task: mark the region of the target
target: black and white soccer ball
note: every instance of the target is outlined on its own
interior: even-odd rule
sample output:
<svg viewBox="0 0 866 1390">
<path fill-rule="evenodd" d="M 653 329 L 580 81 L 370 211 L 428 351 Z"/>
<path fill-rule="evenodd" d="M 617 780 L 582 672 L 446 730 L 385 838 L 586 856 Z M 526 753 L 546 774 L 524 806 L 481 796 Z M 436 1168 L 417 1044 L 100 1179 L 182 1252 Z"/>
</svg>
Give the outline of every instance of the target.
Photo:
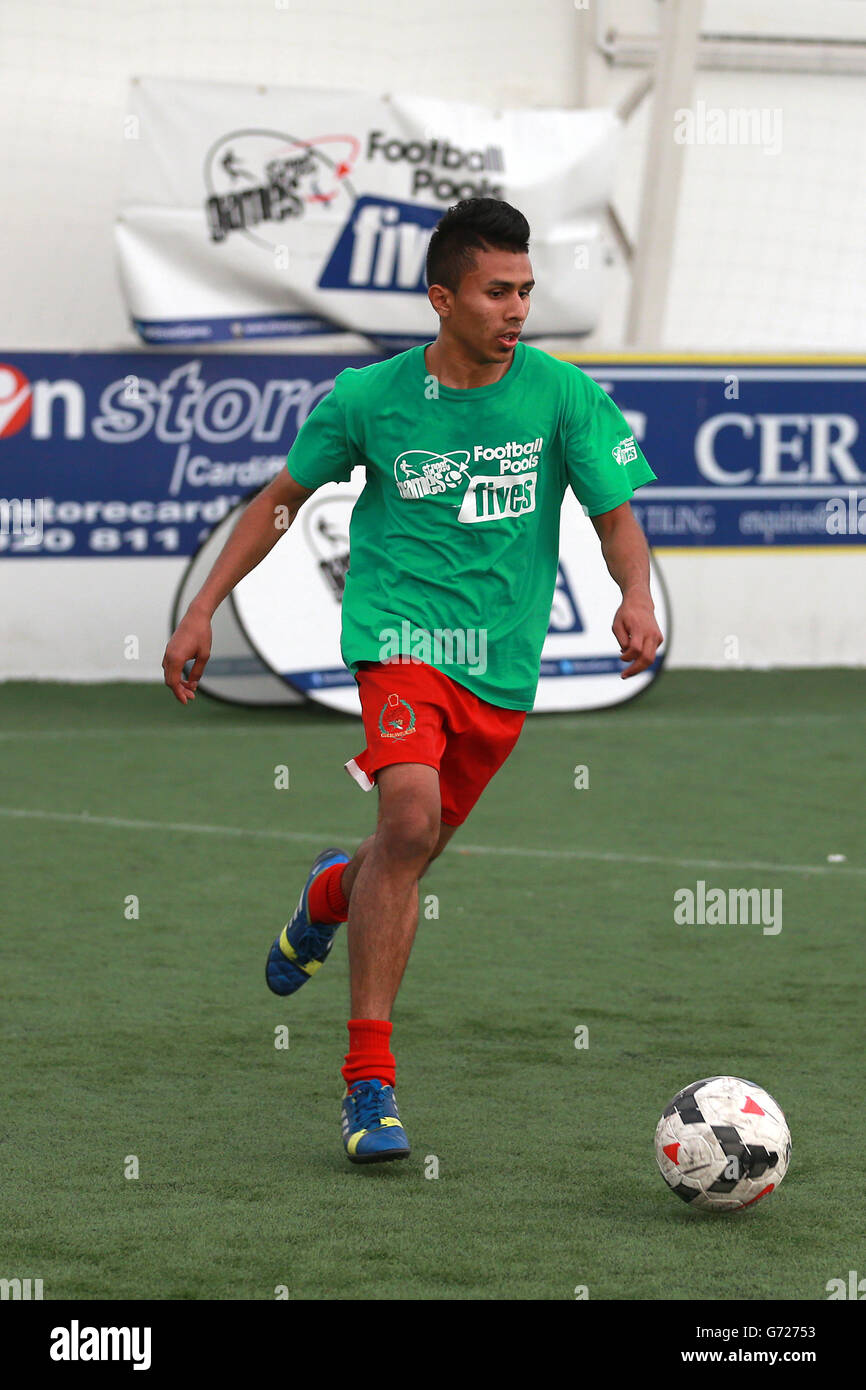
<svg viewBox="0 0 866 1390">
<path fill-rule="evenodd" d="M 757 1084 L 730 1075 L 701 1080 L 681 1090 L 665 1109 L 657 1127 L 655 1139 L 656 1158 L 664 1180 L 678 1196 L 698 1209 L 722 1212 L 740 1210 L 757 1202 L 778 1187 L 787 1170 L 791 1153 L 791 1137 L 785 1117 L 775 1100 Z"/>
</svg>

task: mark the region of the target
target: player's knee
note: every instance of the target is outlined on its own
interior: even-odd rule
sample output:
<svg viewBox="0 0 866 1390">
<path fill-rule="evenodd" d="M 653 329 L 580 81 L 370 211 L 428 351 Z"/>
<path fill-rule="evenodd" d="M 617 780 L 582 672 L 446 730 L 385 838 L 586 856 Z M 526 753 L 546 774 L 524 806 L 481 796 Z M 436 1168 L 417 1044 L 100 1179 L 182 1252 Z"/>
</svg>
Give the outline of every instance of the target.
<svg viewBox="0 0 866 1390">
<path fill-rule="evenodd" d="M 438 771 L 425 765 L 408 765 L 398 764 L 381 769 L 378 780 L 380 791 L 380 818 L 376 833 L 381 839 L 382 847 L 390 857 L 411 863 L 420 870 L 435 850 L 439 836 L 441 817 Z"/>
<path fill-rule="evenodd" d="M 414 805 L 396 808 L 392 813 L 383 816 L 377 834 L 382 839 L 383 847 L 390 857 L 413 863 L 426 864 L 435 852 L 438 840 L 440 820 L 438 808 Z"/>
</svg>

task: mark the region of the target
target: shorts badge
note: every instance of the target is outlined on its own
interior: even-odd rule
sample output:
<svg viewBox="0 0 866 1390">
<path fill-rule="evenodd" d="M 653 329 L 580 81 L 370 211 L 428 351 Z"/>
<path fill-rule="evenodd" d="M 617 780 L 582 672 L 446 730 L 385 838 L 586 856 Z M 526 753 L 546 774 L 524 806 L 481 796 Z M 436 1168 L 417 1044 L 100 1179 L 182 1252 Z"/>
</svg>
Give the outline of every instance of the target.
<svg viewBox="0 0 866 1390">
<path fill-rule="evenodd" d="M 416 719 L 415 713 L 410 704 L 396 694 L 391 693 L 379 714 L 378 727 L 383 737 L 390 738 L 400 738 L 414 732 Z"/>
</svg>

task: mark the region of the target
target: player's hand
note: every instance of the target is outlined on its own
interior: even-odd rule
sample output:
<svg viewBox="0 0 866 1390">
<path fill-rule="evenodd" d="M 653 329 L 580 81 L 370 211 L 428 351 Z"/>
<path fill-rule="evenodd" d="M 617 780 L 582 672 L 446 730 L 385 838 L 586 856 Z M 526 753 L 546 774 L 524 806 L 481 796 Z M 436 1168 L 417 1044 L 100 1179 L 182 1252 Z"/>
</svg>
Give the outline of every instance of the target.
<svg viewBox="0 0 866 1390">
<path fill-rule="evenodd" d="M 639 591 L 625 596 L 614 618 L 612 630 L 620 645 L 620 659 L 632 663 L 620 674 L 623 680 L 649 668 L 654 660 L 658 648 L 664 639 L 656 621 L 653 602 L 648 592 Z"/>
<path fill-rule="evenodd" d="M 184 705 L 195 698 L 196 689 L 211 652 L 212 638 L 211 621 L 203 614 L 189 609 L 167 645 L 162 664 L 165 683 L 173 692 L 176 698 Z M 194 663 L 188 677 L 183 676 L 184 667 L 191 659 Z"/>
</svg>

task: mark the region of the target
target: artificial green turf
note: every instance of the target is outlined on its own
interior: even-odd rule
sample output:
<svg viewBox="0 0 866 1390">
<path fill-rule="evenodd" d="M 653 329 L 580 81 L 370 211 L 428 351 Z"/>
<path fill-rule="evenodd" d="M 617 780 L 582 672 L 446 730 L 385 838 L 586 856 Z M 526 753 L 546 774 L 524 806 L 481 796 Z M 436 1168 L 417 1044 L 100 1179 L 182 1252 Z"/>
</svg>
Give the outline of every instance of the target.
<svg viewBox="0 0 866 1390">
<path fill-rule="evenodd" d="M 373 828 L 376 804 L 348 779 L 341 765 L 364 745 L 359 723 L 324 711 L 250 711 L 200 700 L 184 710 L 159 686 L 0 686 L 0 830 L 4 846 L 0 1276 L 43 1278 L 45 1298 L 271 1299 L 283 1284 L 292 1299 L 571 1299 L 582 1284 L 592 1299 L 825 1299 L 828 1279 L 866 1272 L 866 1250 L 851 1204 L 859 1199 L 866 1126 L 862 1104 L 864 884 L 862 792 L 866 672 L 826 670 L 767 673 L 669 672 L 635 703 L 598 714 L 530 718 L 516 750 L 421 887 L 438 898 L 438 921 L 423 918 L 393 1019 L 400 1108 L 414 1150 L 409 1162 L 359 1169 L 346 1162 L 339 1137 L 340 1066 L 347 1041 L 347 961 L 340 938 L 323 972 L 290 1001 L 270 996 L 263 981 L 266 949 L 294 905 L 314 853 L 331 841 L 351 848 Z M 795 1149 L 782 1189 L 744 1215 L 701 1217 L 666 1191 L 651 1148 L 658 1114 L 677 1089 L 704 1076 L 730 1072 L 764 1085 L 787 1111 Z M 675 926 L 673 894 L 702 878 L 714 887 L 783 888 L 783 928 Z M 589 790 L 573 788 L 575 764 L 589 766 Z M 273 788 L 278 763 L 289 767 L 290 790 Z M 124 918 L 127 895 L 139 896 L 139 920 Z M 281 1022 L 290 1026 L 288 1050 L 273 1046 Z M 578 1024 L 589 1026 L 589 1048 L 573 1047 Z M 124 1177 L 126 1156 L 138 1157 L 140 1177 Z"/>
</svg>

